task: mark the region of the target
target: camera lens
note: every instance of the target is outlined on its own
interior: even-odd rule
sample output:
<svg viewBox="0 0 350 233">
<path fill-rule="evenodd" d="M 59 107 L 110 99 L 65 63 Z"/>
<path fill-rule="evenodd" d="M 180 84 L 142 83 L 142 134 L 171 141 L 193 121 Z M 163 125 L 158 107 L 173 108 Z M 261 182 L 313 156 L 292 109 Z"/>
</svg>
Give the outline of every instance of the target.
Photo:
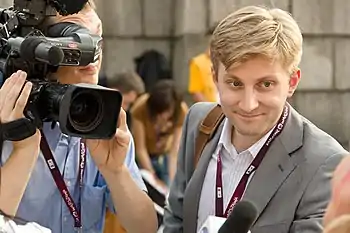
<svg viewBox="0 0 350 233">
<path fill-rule="evenodd" d="M 84 91 L 75 95 L 72 100 L 70 108 L 68 117 L 71 124 L 74 129 L 80 132 L 85 133 L 89 132 L 95 129 L 99 126 L 102 120 L 103 116 L 103 112 L 104 105 L 102 99 L 99 95 L 94 92 L 88 91 Z"/>
</svg>

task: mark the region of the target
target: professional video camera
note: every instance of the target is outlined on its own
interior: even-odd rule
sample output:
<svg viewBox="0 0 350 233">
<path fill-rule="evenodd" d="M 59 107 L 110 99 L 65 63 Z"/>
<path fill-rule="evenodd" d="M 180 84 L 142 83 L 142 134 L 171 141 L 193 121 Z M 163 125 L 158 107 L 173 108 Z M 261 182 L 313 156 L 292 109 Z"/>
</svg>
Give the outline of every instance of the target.
<svg viewBox="0 0 350 233">
<path fill-rule="evenodd" d="M 42 127 L 43 122 L 59 122 L 62 133 L 83 138 L 109 138 L 113 136 L 116 129 L 122 98 L 120 93 L 114 90 L 95 85 L 86 84 L 64 85 L 48 78 L 49 74 L 54 73 L 59 66 L 84 66 L 98 61 L 102 48 L 102 37 L 95 35 L 90 35 L 87 29 L 72 23 L 58 23 L 47 27 L 47 20 L 58 13 L 63 16 L 79 12 L 89 0 L 14 0 L 13 6 L 7 9 L 0 9 L 0 69 L 4 80 L 19 69 L 27 72 L 27 80 L 33 83 L 32 91 L 24 114 L 28 120 L 38 128 Z M 23 139 L 23 135 L 18 135 L 18 140 Z"/>
</svg>

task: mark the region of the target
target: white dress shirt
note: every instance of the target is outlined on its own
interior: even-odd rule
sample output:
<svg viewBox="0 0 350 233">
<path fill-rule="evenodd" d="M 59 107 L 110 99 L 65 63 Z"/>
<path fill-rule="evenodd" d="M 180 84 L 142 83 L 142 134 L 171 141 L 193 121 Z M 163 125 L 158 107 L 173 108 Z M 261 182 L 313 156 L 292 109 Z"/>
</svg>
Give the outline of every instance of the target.
<svg viewBox="0 0 350 233">
<path fill-rule="evenodd" d="M 197 224 L 197 232 L 210 215 L 215 215 L 215 194 L 216 180 L 217 160 L 219 152 L 221 151 L 222 167 L 223 195 L 224 211 L 225 211 L 234 192 L 239 182 L 246 170 L 258 153 L 270 135 L 273 129 L 272 129 L 263 137 L 257 142 L 249 148 L 241 153 L 237 153 L 237 151 L 231 142 L 231 137 L 232 127 L 227 118 L 225 118 L 222 132 L 216 149 L 213 154 L 208 166 L 203 185 L 199 204 Z M 248 183 L 250 180 L 254 174 L 250 176 Z"/>
</svg>

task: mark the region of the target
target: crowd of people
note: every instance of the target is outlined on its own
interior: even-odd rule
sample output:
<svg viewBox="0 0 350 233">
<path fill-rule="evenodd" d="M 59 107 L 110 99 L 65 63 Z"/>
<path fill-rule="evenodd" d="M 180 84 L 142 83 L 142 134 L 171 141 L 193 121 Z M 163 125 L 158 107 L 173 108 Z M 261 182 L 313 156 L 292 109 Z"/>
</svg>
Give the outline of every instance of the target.
<svg viewBox="0 0 350 233">
<path fill-rule="evenodd" d="M 303 37 L 298 25 L 289 13 L 279 9 L 248 6 L 231 13 L 207 32 L 211 39 L 207 50 L 190 60 L 188 90 L 195 104 L 188 106 L 171 77 L 162 77 L 150 87 L 145 85 L 143 74 L 128 70 L 107 78 L 104 85 L 120 92 L 123 97 L 116 133 L 110 140 L 83 139 L 62 134 L 58 123 L 47 122 L 31 136 L 21 141 L 3 141 L 1 157 L 0 232 L 17 233 L 25 232 L 68 233 L 77 231 L 87 233 L 158 232 L 157 214 L 140 171 L 146 171 L 166 192 L 167 200 L 164 207 L 163 233 L 198 232 L 210 216 L 227 218 L 236 204 L 242 200 L 248 200 L 256 206 L 258 215 L 251 229 L 252 233 L 269 232 L 293 233 L 298 232 L 322 233 L 350 232 L 350 154 L 334 139 L 307 120 L 286 101 L 292 97 L 298 86 L 301 76 L 299 66 L 302 54 Z M 6 79 L 0 90 L 0 123 L 5 124 L 22 118 L 33 85 L 26 80 L 27 74 L 19 70 Z M 66 84 L 86 83 L 97 84 L 101 81 L 101 70 L 102 54 L 98 61 L 85 67 L 60 67 L 50 74 L 50 79 Z M 94 2 L 90 0 L 78 14 L 64 16 L 58 15 L 50 19 L 52 24 L 74 23 L 94 34 L 102 36 L 102 24 L 95 10 Z M 43 155 L 43 140 L 46 140 L 62 180 L 59 186 L 47 165 L 51 163 Z"/>
</svg>

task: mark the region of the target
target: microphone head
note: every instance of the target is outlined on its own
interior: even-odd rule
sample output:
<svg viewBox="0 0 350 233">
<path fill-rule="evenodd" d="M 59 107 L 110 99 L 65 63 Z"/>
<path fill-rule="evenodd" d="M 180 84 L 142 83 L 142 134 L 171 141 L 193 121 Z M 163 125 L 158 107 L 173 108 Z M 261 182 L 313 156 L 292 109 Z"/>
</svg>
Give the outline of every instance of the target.
<svg viewBox="0 0 350 233">
<path fill-rule="evenodd" d="M 48 52 L 48 60 L 50 65 L 57 66 L 64 60 L 64 55 L 65 57 L 63 50 L 55 46 L 53 47 L 51 47 Z"/>
<path fill-rule="evenodd" d="M 236 205 L 227 219 L 218 232 L 219 233 L 246 233 L 248 232 L 255 221 L 257 219 L 258 213 L 256 206 L 252 203 L 248 201 L 241 201 L 236 204 Z"/>
<path fill-rule="evenodd" d="M 35 60 L 35 50 L 40 43 L 45 42 L 45 40 L 41 38 L 35 37 L 29 37 L 22 40 L 22 41 L 19 48 L 20 48 L 20 54 L 23 59 L 29 61 L 34 62 Z"/>
</svg>

